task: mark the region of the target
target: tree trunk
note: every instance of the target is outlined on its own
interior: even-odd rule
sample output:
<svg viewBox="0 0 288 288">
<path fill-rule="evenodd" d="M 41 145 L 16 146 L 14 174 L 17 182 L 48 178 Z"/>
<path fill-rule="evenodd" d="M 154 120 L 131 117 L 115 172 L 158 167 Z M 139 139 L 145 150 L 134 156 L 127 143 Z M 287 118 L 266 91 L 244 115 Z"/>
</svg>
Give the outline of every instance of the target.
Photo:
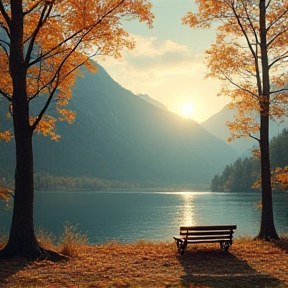
<svg viewBox="0 0 288 288">
<path fill-rule="evenodd" d="M 32 137 L 33 132 L 29 123 L 29 106 L 27 98 L 26 81 L 27 71 L 23 56 L 23 22 L 22 1 L 17 1 L 11 1 L 11 9 L 12 19 L 10 23 L 10 44 L 9 67 L 13 85 L 13 115 L 14 133 L 16 145 L 16 160 L 15 183 L 15 191 L 12 222 L 8 242 L 4 249 L 0 253 L 0 257 L 4 258 L 20 256 L 28 258 L 32 258 L 47 257 L 46 251 L 42 249 L 37 241 L 34 233 L 33 212 L 34 185 L 33 176 L 33 160 Z"/>
<path fill-rule="evenodd" d="M 262 211 L 260 231 L 257 238 L 266 240 L 275 239 L 279 239 L 274 225 L 273 210 L 272 192 L 270 163 L 269 140 L 270 95 L 270 83 L 268 58 L 267 47 L 266 13 L 266 5 L 265 0 L 260 0 L 259 5 L 260 17 L 260 27 L 261 49 L 262 77 L 262 85 L 263 83 L 262 92 L 259 88 L 260 102 L 260 141 L 261 163 L 261 176 L 262 198 Z"/>
<path fill-rule="evenodd" d="M 270 157 L 269 150 L 269 116 L 265 115 L 261 117 L 260 140 L 261 162 L 261 175 L 262 197 L 262 210 L 260 231 L 257 237 L 259 239 L 269 240 L 272 239 L 280 239 L 276 231 L 274 223 L 273 210 L 272 190 L 271 183 Z"/>
<path fill-rule="evenodd" d="M 34 196 L 33 179 L 33 164 L 32 141 L 32 135 L 28 120 L 26 109 L 16 109 L 16 106 L 13 114 L 16 145 L 16 160 L 15 183 L 15 195 L 14 200 L 13 215 L 8 244 L 0 254 L 3 257 L 9 257 L 22 256 L 32 258 L 37 258 L 41 256 L 41 250 L 39 246 L 34 233 L 33 212 L 33 200 Z M 17 110 L 25 110 L 23 111 L 16 111 Z"/>
</svg>

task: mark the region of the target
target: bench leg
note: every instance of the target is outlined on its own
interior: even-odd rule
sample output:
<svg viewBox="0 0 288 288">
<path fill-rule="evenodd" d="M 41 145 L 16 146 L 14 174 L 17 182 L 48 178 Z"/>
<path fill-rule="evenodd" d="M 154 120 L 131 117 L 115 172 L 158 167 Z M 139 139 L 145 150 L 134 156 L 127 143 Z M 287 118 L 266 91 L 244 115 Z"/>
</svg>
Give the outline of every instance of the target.
<svg viewBox="0 0 288 288">
<path fill-rule="evenodd" d="M 182 253 L 180 254 L 183 255 L 186 248 L 186 242 L 182 240 L 175 239 L 178 252 Z"/>
<path fill-rule="evenodd" d="M 225 250 L 227 252 L 229 249 L 230 245 L 230 241 L 221 241 L 220 244 L 221 249 Z"/>
<path fill-rule="evenodd" d="M 182 242 L 181 245 L 181 249 L 180 247 L 181 253 L 181 255 L 185 255 L 184 254 L 186 247 L 185 242 Z"/>
<path fill-rule="evenodd" d="M 177 240 L 175 240 L 178 252 L 180 251 L 180 249 L 181 241 Z"/>
</svg>

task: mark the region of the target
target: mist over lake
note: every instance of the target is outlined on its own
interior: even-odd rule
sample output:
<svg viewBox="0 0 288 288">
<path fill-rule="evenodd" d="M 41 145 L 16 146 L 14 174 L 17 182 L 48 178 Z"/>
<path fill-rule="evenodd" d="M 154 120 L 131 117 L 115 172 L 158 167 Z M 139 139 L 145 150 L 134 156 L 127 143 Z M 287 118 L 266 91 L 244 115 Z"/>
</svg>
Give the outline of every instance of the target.
<svg viewBox="0 0 288 288">
<path fill-rule="evenodd" d="M 90 243 L 102 243 L 112 240 L 127 243 L 139 240 L 160 241 L 173 241 L 172 236 L 178 234 L 179 225 L 199 225 L 236 224 L 235 238 L 246 236 L 256 236 L 260 227 L 261 209 L 254 204 L 261 200 L 261 193 L 255 193 L 182 192 L 36 192 L 34 201 L 35 211 L 34 221 L 36 229 L 41 225 L 47 232 L 51 232 L 58 237 L 63 232 L 63 225 L 66 221 L 74 225 L 78 225 L 79 230 L 87 234 Z M 274 217 L 276 229 L 279 234 L 288 233 L 288 213 L 287 209 L 288 193 L 274 193 Z M 8 233 L 11 222 L 13 202 L 10 208 L 5 209 L 5 201 L 0 201 L 0 228 Z"/>
</svg>

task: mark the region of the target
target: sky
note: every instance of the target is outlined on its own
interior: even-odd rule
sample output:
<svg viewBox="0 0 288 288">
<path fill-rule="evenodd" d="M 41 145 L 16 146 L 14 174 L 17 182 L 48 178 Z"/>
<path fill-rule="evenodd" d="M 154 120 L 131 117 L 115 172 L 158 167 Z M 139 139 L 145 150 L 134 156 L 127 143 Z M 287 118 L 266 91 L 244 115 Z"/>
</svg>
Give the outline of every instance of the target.
<svg viewBox="0 0 288 288">
<path fill-rule="evenodd" d="M 171 111 L 177 113 L 184 117 L 190 118 L 200 123 L 204 121 L 214 114 L 221 110 L 228 102 L 227 97 L 218 97 L 217 94 L 220 89 L 220 81 L 216 79 L 204 79 L 207 69 L 204 62 L 205 56 L 205 52 L 215 40 L 215 31 L 212 29 L 200 30 L 202 29 L 193 29 L 186 25 L 181 25 L 181 18 L 189 11 L 197 12 L 197 6 L 194 0 L 150 0 L 153 5 L 152 11 L 156 17 L 152 29 L 150 29 L 144 24 L 134 20 L 123 24 L 125 29 L 135 38 L 136 44 L 136 49 L 124 51 L 121 59 L 108 58 L 104 61 L 98 60 L 114 80 L 122 86 L 136 94 L 146 94 L 165 105 Z"/>
</svg>

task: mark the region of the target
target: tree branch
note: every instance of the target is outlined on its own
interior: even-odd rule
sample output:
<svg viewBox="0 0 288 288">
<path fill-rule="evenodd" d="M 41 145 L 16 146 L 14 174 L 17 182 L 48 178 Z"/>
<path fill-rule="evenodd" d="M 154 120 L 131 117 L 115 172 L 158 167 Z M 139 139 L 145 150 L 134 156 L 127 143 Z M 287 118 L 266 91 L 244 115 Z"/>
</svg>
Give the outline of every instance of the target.
<svg viewBox="0 0 288 288">
<path fill-rule="evenodd" d="M 279 17 L 272 22 L 270 24 L 266 29 L 267 33 L 273 26 L 274 25 L 280 20 L 281 20 L 284 15 L 288 13 L 288 10 L 284 10 L 284 12 L 280 15 L 279 16 Z"/>
<path fill-rule="evenodd" d="M 49 8 L 48 9 L 48 4 L 46 4 L 43 9 L 37 25 L 32 35 L 25 58 L 25 63 L 27 67 L 29 63 L 31 58 L 31 54 L 33 50 L 36 37 L 40 29 L 47 19 L 48 18 L 53 6 L 53 4 L 49 4 Z M 46 14 L 46 12 L 47 8 L 48 10 Z"/>
<path fill-rule="evenodd" d="M 23 13 L 24 16 L 30 13 L 39 6 L 39 4 L 43 1 L 39 0 L 41 1 L 36 2 L 31 8 Z"/>
<path fill-rule="evenodd" d="M 3 25 L 5 24 L 0 22 L 0 24 L 1 28 L 5 31 L 9 39 L 10 39 L 10 35 L 9 31 L 5 25 Z"/>
<path fill-rule="evenodd" d="M 278 36 L 279 37 L 288 31 L 288 28 L 285 29 L 281 31 L 281 32 L 277 34 L 267 43 L 267 47 L 270 47 L 277 38 L 278 40 Z"/>
<path fill-rule="evenodd" d="M 51 79 L 45 86 L 46 88 L 54 83 L 55 85 L 50 93 L 50 94 L 44 106 L 40 112 L 38 116 L 34 122 L 31 126 L 32 131 L 34 131 L 41 120 L 46 111 L 49 106 L 56 91 L 60 83 L 60 72 L 63 66 L 69 58 L 76 50 L 85 37 L 98 25 L 100 24 L 102 20 L 110 14 L 121 5 L 124 1 L 125 0 L 121 0 L 117 5 L 112 8 L 107 12 L 96 22 L 87 29 L 86 27 L 86 31 L 83 35 L 81 35 L 77 42 L 71 50 L 64 58 L 61 62 L 56 71 L 54 75 Z M 64 76 L 65 78 L 69 75 L 74 71 L 82 65 L 78 65 L 75 69 L 73 69 Z M 53 51 L 59 47 L 59 43 L 56 48 L 52 49 L 46 53 L 45 52 L 45 56 L 46 56 Z M 33 62 L 35 64 L 44 57 L 40 56 L 36 60 L 29 64 L 32 65 Z M 78 30 L 76 33 L 74 33 L 75 36 L 80 33 Z M 74 37 L 69 37 L 68 36 L 69 40 Z M 67 38 L 64 43 L 61 44 L 63 44 L 68 41 Z M 41 92 L 44 88 L 44 85 L 41 89 Z M 84 63 L 89 60 L 89 56 L 88 58 Z M 84 32 L 84 29 L 80 30 Z"/>
<path fill-rule="evenodd" d="M 278 62 L 285 59 L 286 58 L 288 58 L 288 50 L 286 50 L 286 51 L 282 53 L 283 54 L 278 57 L 268 65 L 269 69 Z"/>
<path fill-rule="evenodd" d="M 255 94 L 251 91 L 241 86 L 235 82 L 227 75 L 222 71 L 221 72 L 222 74 L 225 78 L 227 80 L 233 85 L 239 89 L 246 92 L 252 96 L 253 98 L 257 99 L 257 96 L 259 96 Z"/>
<path fill-rule="evenodd" d="M 57 81 L 56 79 L 56 84 L 55 86 L 50 93 L 50 94 L 44 106 L 38 116 L 34 122 L 31 126 L 32 133 L 34 131 L 41 120 L 47 109 L 48 108 L 57 89 L 59 84 L 59 72 L 54 79 L 54 81 L 56 77 Z"/>
<path fill-rule="evenodd" d="M 11 102 L 13 98 L 10 96 L 9 95 L 9 94 L 5 92 L 0 88 L 0 95 L 1 95 L 9 101 Z"/>
<path fill-rule="evenodd" d="M 272 1 L 273 0 L 269 0 L 266 6 L 266 9 L 268 9 Z"/>
<path fill-rule="evenodd" d="M 250 133 L 248 135 L 252 138 L 259 142 L 260 144 L 260 139 L 254 136 Z"/>
<path fill-rule="evenodd" d="M 10 47 L 10 44 L 9 43 L 5 41 L 0 39 L 0 45 L 3 49 L 7 57 L 8 58 L 9 58 L 9 54 L 8 51 L 4 45 L 8 45 L 6 46 Z"/>
<path fill-rule="evenodd" d="M 240 20 L 240 18 L 236 11 L 234 7 L 231 7 L 234 14 L 237 20 L 237 22 L 248 45 L 250 51 L 253 57 L 256 71 L 256 78 L 258 90 L 259 95 L 262 85 L 261 87 L 260 71 L 258 63 L 257 50 L 257 45 L 259 42 L 256 31 L 252 22 L 249 16 L 249 14 L 245 5 L 245 4 L 242 3 L 249 23 L 254 35 L 255 40 L 257 44 L 256 43 L 256 51 L 254 51 L 253 47 L 249 38 Z"/>
<path fill-rule="evenodd" d="M 71 74 L 76 70 L 83 65 L 89 60 L 98 54 L 99 48 L 96 52 L 86 58 L 83 62 L 77 65 L 63 76 L 63 80 L 64 79 Z M 31 101 L 38 96 L 41 92 L 42 91 L 47 88 L 52 84 L 55 79 L 54 77 L 53 79 L 52 79 L 40 88 L 37 91 L 34 95 L 28 98 L 29 103 Z M 41 71 L 39 71 L 38 82 L 40 81 L 40 75 Z M 63 82 L 61 81 L 60 80 L 58 86 Z M 54 73 L 58 73 L 58 70 L 57 72 Z"/>
<path fill-rule="evenodd" d="M 40 57 L 37 58 L 33 61 L 29 63 L 29 66 L 33 66 L 34 65 L 42 59 L 45 59 L 47 55 L 51 54 L 54 51 L 69 41 L 74 38 L 82 32 L 86 30 L 82 36 L 80 36 L 80 38 L 78 41 L 82 41 L 93 29 L 101 23 L 103 19 L 109 15 L 115 10 L 122 5 L 125 0 L 121 0 L 117 5 L 112 8 L 102 16 L 93 24 L 87 27 L 83 27 L 83 28 L 77 31 L 61 42 L 56 46 L 51 49 L 45 53 Z M 78 42 L 75 45 L 79 46 L 80 43 Z"/>
<path fill-rule="evenodd" d="M 8 25 L 9 28 L 11 24 L 11 20 L 8 15 L 4 7 L 3 2 L 4 1 L 0 0 L 0 11 L 3 16 L 5 20 L 7 25 Z"/>
<path fill-rule="evenodd" d="M 270 95 L 278 93 L 285 92 L 285 91 L 288 92 L 288 88 L 283 88 L 278 90 L 272 91 L 271 90 Z"/>
</svg>

